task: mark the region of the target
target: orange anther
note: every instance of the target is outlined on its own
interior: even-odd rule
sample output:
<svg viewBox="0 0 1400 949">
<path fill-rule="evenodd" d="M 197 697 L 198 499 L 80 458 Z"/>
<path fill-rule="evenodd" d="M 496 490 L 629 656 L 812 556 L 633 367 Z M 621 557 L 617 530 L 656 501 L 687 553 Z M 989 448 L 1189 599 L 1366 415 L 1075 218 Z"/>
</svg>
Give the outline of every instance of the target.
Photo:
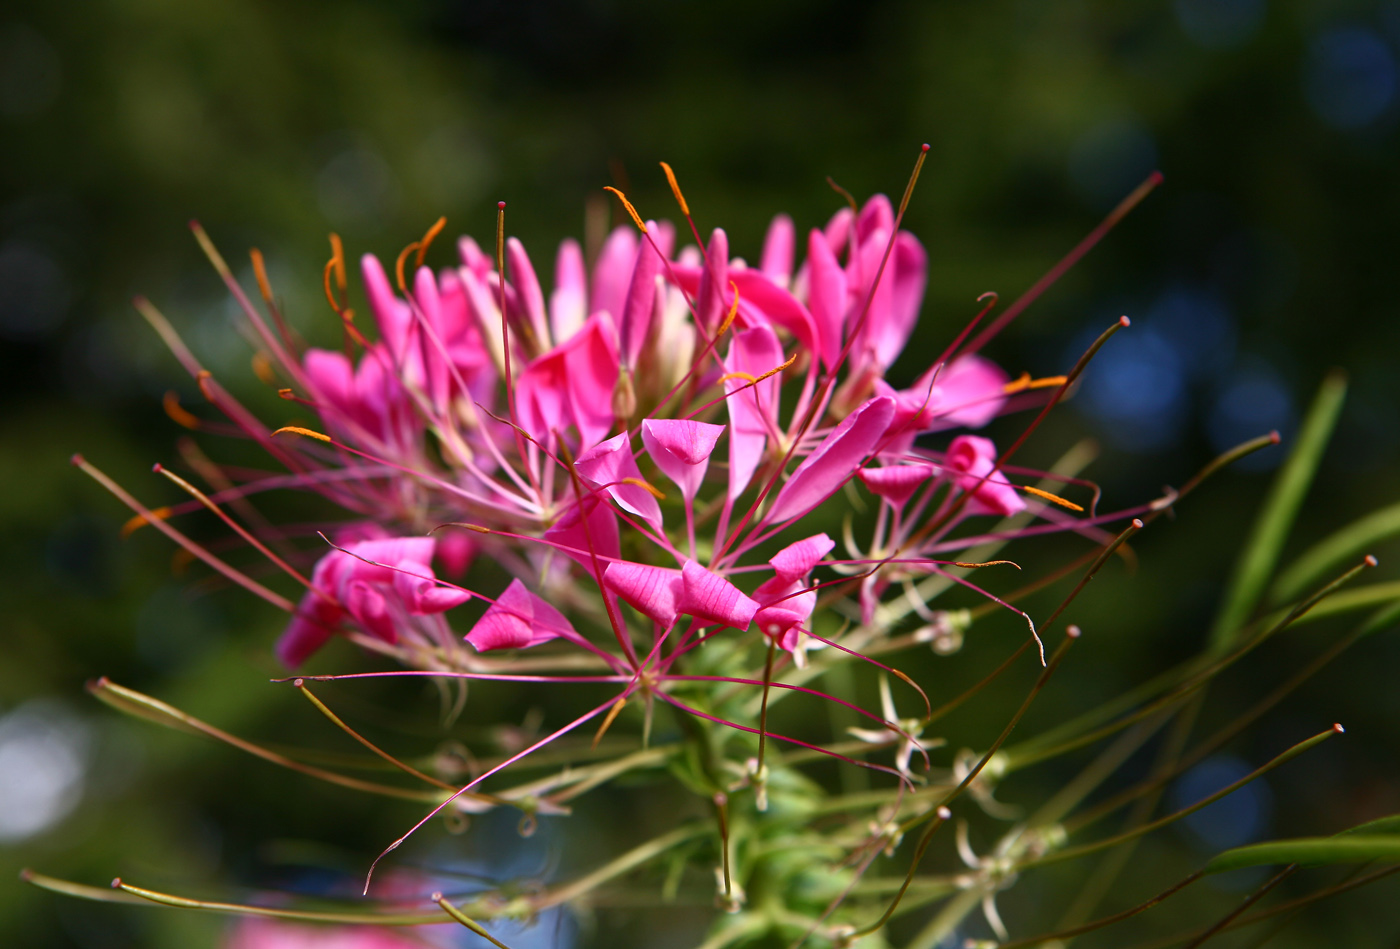
<svg viewBox="0 0 1400 949">
<path fill-rule="evenodd" d="M 643 234 L 648 233 L 647 227 L 632 204 L 622 192 L 616 188 L 611 186 L 605 186 L 604 190 L 612 193 L 617 196 L 622 203 L 636 225 Z"/>
<path fill-rule="evenodd" d="M 669 164 L 663 161 L 659 163 L 666 176 L 674 197 L 678 204 L 684 216 L 689 217 L 690 213 L 687 203 L 682 193 L 673 170 Z"/>
<path fill-rule="evenodd" d="M 313 438 L 328 443 L 333 442 L 329 436 L 298 426 L 285 426 L 271 433 L 274 436 L 284 433 L 291 433 Z"/>
<path fill-rule="evenodd" d="M 1025 486 L 1021 489 L 1030 494 L 1058 505 L 1077 512 L 1081 512 L 1085 509 L 1083 507 L 1051 493 L 1031 486 Z"/>
<path fill-rule="evenodd" d="M 147 525 L 151 522 L 146 516 L 136 515 L 125 522 L 120 530 L 120 536 L 124 539 L 142 527 Z M 171 508 L 167 506 L 151 509 L 150 515 L 161 520 L 167 519 L 173 512 Z"/>
<path fill-rule="evenodd" d="M 199 430 L 202 426 L 199 418 L 186 410 L 179 404 L 179 395 L 173 390 L 169 390 L 163 398 L 163 406 L 167 415 L 178 424 L 192 430 Z"/>
<path fill-rule="evenodd" d="M 447 220 L 445 216 L 441 216 L 425 233 L 424 237 L 418 242 L 419 246 L 415 260 L 415 268 L 422 266 L 429 246 L 445 227 Z"/>
</svg>

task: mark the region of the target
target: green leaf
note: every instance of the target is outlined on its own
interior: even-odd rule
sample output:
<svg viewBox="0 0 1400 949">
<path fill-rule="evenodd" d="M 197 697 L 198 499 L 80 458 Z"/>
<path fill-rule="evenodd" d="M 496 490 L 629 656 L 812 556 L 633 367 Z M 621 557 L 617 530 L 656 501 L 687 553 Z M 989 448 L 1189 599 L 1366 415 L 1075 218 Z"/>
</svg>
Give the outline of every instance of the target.
<svg viewBox="0 0 1400 949">
<path fill-rule="evenodd" d="M 1260 865 L 1297 863 L 1311 865 L 1337 863 L 1364 862 L 1379 860 L 1393 862 L 1400 861 L 1400 834 L 1375 834 L 1357 835 L 1345 834 L 1335 837 L 1305 838 L 1272 841 L 1232 849 L 1219 854 L 1206 865 L 1205 872 L 1214 873 Z"/>
<path fill-rule="evenodd" d="M 1280 554 L 1334 427 L 1345 397 L 1346 379 L 1343 373 L 1334 370 L 1325 377 L 1299 432 L 1293 450 L 1273 484 L 1234 569 L 1224 602 L 1211 633 L 1211 650 L 1218 654 L 1231 648 L 1238 631 L 1252 613 L 1276 566 Z"/>
<path fill-rule="evenodd" d="M 1400 834 L 1400 814 L 1394 814 L 1374 820 L 1340 832 L 1337 836 L 1352 835 L 1361 835 L 1365 836 L 1385 834 Z"/>
<path fill-rule="evenodd" d="M 1356 559 L 1369 551 L 1372 546 L 1400 534 L 1400 503 L 1379 510 L 1359 519 L 1320 542 L 1299 557 L 1276 581 L 1270 593 L 1270 601 L 1276 604 L 1292 600 L 1340 564 Z"/>
</svg>

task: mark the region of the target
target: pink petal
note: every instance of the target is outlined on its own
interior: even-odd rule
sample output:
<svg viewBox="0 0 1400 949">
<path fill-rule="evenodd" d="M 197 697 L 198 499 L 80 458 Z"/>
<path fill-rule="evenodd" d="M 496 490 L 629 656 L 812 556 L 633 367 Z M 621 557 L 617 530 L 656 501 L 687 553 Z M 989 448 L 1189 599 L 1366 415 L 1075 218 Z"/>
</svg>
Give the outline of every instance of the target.
<svg viewBox="0 0 1400 949">
<path fill-rule="evenodd" d="M 848 280 L 855 291 L 848 321 L 852 331 L 865 313 L 864 321 L 853 350 L 858 367 L 872 365 L 881 372 L 889 366 L 902 348 L 905 337 L 898 334 L 893 311 L 894 286 L 893 259 L 880 271 L 889 235 L 888 231 L 875 231 L 860 247 L 860 252 L 854 256 L 848 267 Z"/>
<path fill-rule="evenodd" d="M 885 396 L 876 396 L 865 402 L 842 421 L 797 468 L 780 491 L 771 510 L 765 518 L 765 522 L 783 522 L 806 513 L 838 489 L 847 481 L 875 447 L 887 429 L 894 413 L 895 400 Z"/>
<path fill-rule="evenodd" d="M 456 529 L 442 532 L 439 536 L 436 551 L 436 558 L 449 576 L 460 577 L 468 570 L 480 547 L 470 534 L 462 530 Z"/>
<path fill-rule="evenodd" d="M 859 472 L 859 477 L 869 490 L 887 501 L 896 508 L 902 508 L 920 486 L 934 474 L 936 470 L 929 464 L 910 464 L 874 468 L 870 467 L 862 468 Z"/>
<path fill-rule="evenodd" d="M 588 315 L 588 296 L 585 263 L 581 249 L 577 242 L 567 238 L 560 245 L 556 260 L 555 287 L 549 300 L 550 319 L 554 342 L 558 345 L 568 340 L 583 324 Z"/>
<path fill-rule="evenodd" d="M 469 270 L 479 279 L 484 280 L 494 269 L 494 262 L 491 257 L 484 253 L 475 240 L 467 235 L 458 239 L 459 258 L 463 267 Z"/>
<path fill-rule="evenodd" d="M 543 599 L 530 591 L 516 578 L 488 609 L 464 638 L 479 652 L 511 648 L 528 648 L 561 636 L 576 640 L 579 636 L 565 617 Z"/>
<path fill-rule="evenodd" d="M 622 508 L 643 518 L 658 528 L 662 522 L 662 514 L 656 499 L 651 493 L 636 485 L 616 484 L 625 478 L 642 479 L 626 433 L 621 433 L 589 449 L 578 457 L 575 466 L 581 477 L 593 487 L 609 486 L 605 490 Z"/>
<path fill-rule="evenodd" d="M 733 393 L 726 401 L 730 422 L 729 455 L 730 467 L 729 498 L 736 498 L 744 491 L 763 457 L 769 425 L 764 418 L 776 425 L 780 379 L 776 375 L 753 386 L 738 378 L 725 381 L 726 392 Z M 734 333 L 725 365 L 728 372 L 745 372 L 756 377 L 783 363 L 782 347 L 773 331 L 763 326 Z"/>
<path fill-rule="evenodd" d="M 338 623 L 343 615 L 343 611 L 329 603 L 314 590 L 308 590 L 303 596 L 291 621 L 277 643 L 276 653 L 280 661 L 290 670 L 299 666 L 330 639 Z"/>
<path fill-rule="evenodd" d="M 367 632 L 388 643 L 397 643 L 397 633 L 390 615 L 385 597 L 374 585 L 362 580 L 354 580 L 346 586 L 342 600 L 347 611 Z"/>
<path fill-rule="evenodd" d="M 396 360 L 401 360 L 408 344 L 412 321 L 412 316 L 408 305 L 396 296 L 377 257 L 366 253 L 361 259 L 361 273 L 366 294 L 381 336 Z"/>
<path fill-rule="evenodd" d="M 853 227 L 855 214 L 847 207 L 843 207 L 835 213 L 824 228 L 824 234 L 833 253 L 839 254 L 844 250 Z"/>
<path fill-rule="evenodd" d="M 559 521 L 544 532 L 543 538 L 571 550 L 564 553 L 580 564 L 589 576 L 594 576 L 593 561 L 590 555 L 589 540 L 600 562 L 600 570 L 607 561 L 617 559 L 620 554 L 620 539 L 617 516 L 611 506 L 595 497 L 585 496 L 581 504 L 572 504 Z M 586 530 L 584 520 L 580 515 L 580 509 L 587 511 Z"/>
<path fill-rule="evenodd" d="M 874 194 L 861 210 L 856 222 L 857 240 L 864 245 L 877 231 L 883 231 L 886 240 L 893 229 L 894 219 L 894 211 L 889 198 L 883 194 Z M 883 239 L 881 243 L 883 253 Z"/>
<path fill-rule="evenodd" d="M 934 388 L 937 395 L 936 421 L 978 429 L 985 425 L 1000 412 L 1006 401 L 1004 389 L 1008 379 L 1006 373 L 994 363 L 974 353 L 957 358 L 936 375 Z"/>
<path fill-rule="evenodd" d="M 954 438 L 945 455 L 945 464 L 951 470 L 959 473 L 955 481 L 962 490 L 974 492 L 968 506 L 975 513 L 993 513 L 1007 516 L 1023 510 L 1026 504 L 1001 472 L 986 476 L 994 470 L 997 455 L 993 441 L 982 437 L 965 435 Z"/>
<path fill-rule="evenodd" d="M 908 232 L 902 231 L 897 234 L 890 265 L 893 269 L 892 321 L 894 328 L 892 336 L 897 336 L 899 341 L 891 362 L 903 348 L 917 322 L 927 283 L 927 253 L 916 237 Z"/>
<path fill-rule="evenodd" d="M 849 305 L 846 275 L 822 232 L 813 228 L 809 236 L 808 249 L 809 283 L 808 304 L 818 333 L 818 353 L 824 365 L 831 370 L 839 356 L 843 342 L 844 325 Z"/>
<path fill-rule="evenodd" d="M 506 241 L 505 255 L 511 283 L 516 292 L 525 316 L 535 335 L 542 346 L 547 344 L 549 337 L 543 296 L 535 270 L 522 243 L 513 237 Z"/>
<path fill-rule="evenodd" d="M 687 561 L 682 568 L 683 590 L 680 602 L 677 606 L 678 612 L 689 614 L 708 622 L 729 626 L 742 630 L 748 627 L 759 607 L 758 603 L 744 594 L 730 582 L 692 561 Z"/>
<path fill-rule="evenodd" d="M 728 309 L 732 296 L 728 264 L 729 254 L 727 236 L 723 229 L 717 228 L 713 231 L 707 250 L 705 268 L 699 284 L 696 307 L 699 326 L 711 334 L 717 327 L 723 315 Z"/>
<path fill-rule="evenodd" d="M 778 579 L 789 583 L 804 579 L 815 566 L 835 548 L 835 542 L 826 533 L 820 533 L 800 540 L 782 549 L 769 560 L 774 569 Z"/>
<path fill-rule="evenodd" d="M 637 360 L 646 342 L 655 309 L 657 292 L 656 279 L 660 272 L 662 262 L 656 250 L 648 240 L 641 240 L 639 244 L 630 282 L 620 315 L 619 330 L 620 345 L 624 364 L 630 368 L 635 368 Z"/>
<path fill-rule="evenodd" d="M 591 447 L 607 434 L 613 425 L 612 396 L 618 375 L 618 361 L 615 335 L 610 318 L 598 313 L 587 321 L 582 329 L 566 342 L 533 361 L 520 376 L 515 391 L 516 405 L 521 425 L 543 444 L 551 441 L 554 433 L 572 424 L 580 435 L 580 449 Z"/>
<path fill-rule="evenodd" d="M 450 388 L 450 376 L 445 354 L 446 347 L 441 302 L 437 282 L 431 270 L 426 267 L 419 267 L 414 276 L 414 297 L 424 320 L 437 338 L 436 342 L 425 332 L 419 332 L 421 356 L 425 371 L 428 394 L 434 405 L 441 408 L 446 406 Z"/>
<path fill-rule="evenodd" d="M 614 562 L 607 566 L 604 576 L 605 585 L 636 610 L 667 627 L 676 619 L 678 599 L 682 597 L 684 589 L 682 571 L 629 562 Z"/>
<path fill-rule="evenodd" d="M 604 309 L 615 318 L 620 318 L 635 261 L 638 240 L 631 226 L 621 226 L 614 229 L 606 240 L 595 264 L 589 310 L 590 316 Z"/>
<path fill-rule="evenodd" d="M 730 270 L 727 277 L 739 291 L 740 313 L 746 316 L 750 325 L 766 323 L 775 324 L 791 332 L 801 346 L 809 351 L 815 352 L 818 345 L 818 332 L 811 314 L 791 293 L 774 283 L 758 270 Z M 726 314 L 732 298 L 732 289 L 725 301 Z"/>
<path fill-rule="evenodd" d="M 657 465 L 681 490 L 684 497 L 692 501 L 703 481 L 710 457 L 725 426 L 686 420 L 660 419 L 645 419 L 641 426 L 643 442 L 649 455 Z"/>
<path fill-rule="evenodd" d="M 760 269 L 768 278 L 781 287 L 786 287 L 790 283 L 793 265 L 795 237 L 795 231 L 792 219 L 783 213 L 773 218 L 766 236 L 762 253 Z"/>
</svg>

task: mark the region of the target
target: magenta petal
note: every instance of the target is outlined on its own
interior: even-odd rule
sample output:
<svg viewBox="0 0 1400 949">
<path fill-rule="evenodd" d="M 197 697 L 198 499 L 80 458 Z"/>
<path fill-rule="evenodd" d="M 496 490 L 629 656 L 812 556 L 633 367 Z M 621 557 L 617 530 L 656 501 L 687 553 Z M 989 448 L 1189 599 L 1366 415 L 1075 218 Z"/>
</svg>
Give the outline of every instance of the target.
<svg viewBox="0 0 1400 949">
<path fill-rule="evenodd" d="M 527 320 L 541 343 L 549 339 L 543 296 L 535 270 L 523 245 L 518 239 L 512 237 L 507 240 L 505 254 L 511 283 L 515 290 Z"/>
<path fill-rule="evenodd" d="M 708 622 L 729 626 L 742 630 L 748 627 L 759 607 L 758 603 L 744 594 L 730 582 L 692 561 L 687 561 L 682 568 L 683 590 L 681 600 L 677 607 L 678 612 L 689 614 Z"/>
<path fill-rule="evenodd" d="M 381 336 L 396 360 L 402 360 L 408 341 L 412 319 L 411 311 L 406 303 L 396 296 L 379 261 L 373 254 L 365 254 L 361 259 L 361 275 L 371 311 L 379 328 Z"/>
<path fill-rule="evenodd" d="M 876 396 L 865 402 L 842 421 L 797 468 L 780 491 L 765 521 L 782 522 L 801 515 L 815 507 L 844 484 L 876 446 L 887 429 L 894 414 L 895 400 L 887 396 Z"/>
<path fill-rule="evenodd" d="M 780 380 L 775 376 L 751 386 L 738 377 L 725 381 L 726 392 L 733 393 L 726 401 L 730 422 L 729 451 L 730 469 L 729 498 L 736 498 L 744 491 L 763 457 L 768 429 L 776 424 Z M 728 372 L 744 372 L 756 377 L 783 362 L 781 345 L 773 331 L 764 325 L 734 333 L 725 365 Z"/>
<path fill-rule="evenodd" d="M 860 469 L 859 476 L 862 481 L 871 492 L 883 498 L 896 508 L 902 508 L 918 488 L 933 475 L 935 470 L 930 464 L 910 464 L 874 468 L 868 467 Z"/>
<path fill-rule="evenodd" d="M 1008 516 L 1024 509 L 1026 505 L 1002 473 L 994 472 L 997 451 L 989 438 L 964 435 L 954 439 L 945 454 L 945 465 L 958 474 L 955 481 L 962 490 L 973 492 L 969 507 L 973 512 L 992 513 Z"/>
<path fill-rule="evenodd" d="M 577 640 L 578 635 L 566 618 L 544 600 L 527 589 L 517 578 L 507 588 L 478 621 L 464 639 L 480 652 L 512 648 L 528 648 L 561 636 Z"/>
<path fill-rule="evenodd" d="M 791 293 L 774 283 L 758 270 L 730 270 L 728 278 L 738 290 L 740 311 L 751 323 L 775 324 L 792 333 L 802 347 L 814 352 L 818 345 L 818 332 L 811 314 Z M 732 296 L 725 300 L 726 311 Z"/>
<path fill-rule="evenodd" d="M 559 521 L 544 532 L 544 539 L 569 549 L 564 553 L 579 563 L 590 576 L 594 576 L 594 566 L 589 545 L 591 539 L 593 553 L 597 555 L 601 565 L 618 558 L 620 553 L 620 538 L 617 515 L 610 505 L 593 497 L 585 496 L 581 504 L 573 504 Z M 584 519 L 580 515 L 580 509 L 587 512 L 586 529 Z"/>
<path fill-rule="evenodd" d="M 857 240 L 863 244 L 869 240 L 878 231 L 883 231 L 886 240 L 893 229 L 894 221 L 894 211 L 889 198 L 883 194 L 874 194 L 860 211 L 856 224 Z"/>
<path fill-rule="evenodd" d="M 780 580 L 790 583 L 805 578 L 815 566 L 819 562 L 835 548 L 835 542 L 826 533 L 820 533 L 800 540 L 782 549 L 769 560 Z"/>
<path fill-rule="evenodd" d="M 829 369 L 833 367 L 842 349 L 845 318 L 849 307 L 847 279 L 823 233 L 813 228 L 809 236 L 808 249 L 809 282 L 808 303 L 818 334 L 818 353 L 824 365 Z"/>
<path fill-rule="evenodd" d="M 605 310 L 616 319 L 621 315 L 636 256 L 638 240 L 630 226 L 621 226 L 614 229 L 606 240 L 595 264 L 590 298 L 589 315 Z"/>
<path fill-rule="evenodd" d="M 604 583 L 623 600 L 640 612 L 664 626 L 670 626 L 677 614 L 677 603 L 683 594 L 682 571 L 629 562 L 615 562 L 609 564 L 604 573 Z"/>
<path fill-rule="evenodd" d="M 727 236 L 723 229 L 717 228 L 713 232 L 707 249 L 705 267 L 701 277 L 697 298 L 696 308 L 699 325 L 707 332 L 713 332 L 732 300 L 732 292 L 729 287 L 728 250 Z"/>
<path fill-rule="evenodd" d="M 594 487 L 608 486 L 605 490 L 622 508 L 645 519 L 654 526 L 661 527 L 662 515 L 656 498 L 640 486 L 616 483 L 627 477 L 642 481 L 642 476 L 634 458 L 627 434 L 621 433 L 592 447 L 578 457 L 575 466 L 580 476 Z"/>
<path fill-rule="evenodd" d="M 760 270 L 771 280 L 780 286 L 785 287 L 790 283 L 793 265 L 795 237 L 795 231 L 792 219 L 786 213 L 774 216 L 766 235 L 761 259 Z"/>
<path fill-rule="evenodd" d="M 550 321 L 554 341 L 557 346 L 568 340 L 583 324 L 588 315 L 588 294 L 585 263 L 581 249 L 577 242 L 567 238 L 560 245 L 556 260 L 555 286 L 549 301 Z"/>
<path fill-rule="evenodd" d="M 629 368 L 635 368 L 637 359 L 643 349 L 650 329 L 656 301 L 656 279 L 661 269 L 660 257 L 649 241 L 644 240 L 639 243 L 634 267 L 618 325 L 619 338 L 623 362 Z"/>
<path fill-rule="evenodd" d="M 303 596 L 293 617 L 276 645 L 276 653 L 280 661 L 289 669 L 296 668 L 327 642 L 333 634 L 336 625 L 343 615 L 343 610 L 329 602 L 315 590 L 308 590 Z"/>
<path fill-rule="evenodd" d="M 1000 412 L 1006 401 L 1005 388 L 1008 378 L 1004 371 L 993 362 L 975 354 L 959 357 L 949 364 L 936 376 L 935 389 L 937 396 L 936 420 L 947 424 L 978 428 L 983 427 Z"/>
<path fill-rule="evenodd" d="M 843 251 L 853 229 L 855 214 L 847 207 L 843 207 L 835 213 L 824 228 L 824 234 L 833 253 L 839 254 Z"/>
<path fill-rule="evenodd" d="M 555 433 L 572 424 L 579 433 L 581 450 L 591 447 L 607 434 L 613 425 L 612 396 L 619 372 L 615 334 L 610 318 L 596 313 L 570 340 L 534 360 L 520 376 L 515 392 L 516 406 L 521 425 L 538 440 L 547 444 Z"/>
<path fill-rule="evenodd" d="M 660 419 L 645 419 L 641 427 L 643 442 L 649 455 L 657 465 L 680 489 L 687 500 L 693 500 L 703 481 L 710 457 L 725 426 L 686 420 Z"/>
</svg>

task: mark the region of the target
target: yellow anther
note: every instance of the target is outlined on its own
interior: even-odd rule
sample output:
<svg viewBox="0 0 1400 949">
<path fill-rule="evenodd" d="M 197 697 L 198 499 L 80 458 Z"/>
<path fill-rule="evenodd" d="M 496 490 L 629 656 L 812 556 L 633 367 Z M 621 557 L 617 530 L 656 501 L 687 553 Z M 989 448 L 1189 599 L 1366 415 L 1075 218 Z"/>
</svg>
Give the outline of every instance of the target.
<svg viewBox="0 0 1400 949">
<path fill-rule="evenodd" d="M 632 477 L 621 478 L 619 483 L 636 486 L 646 491 L 652 495 L 658 500 L 663 500 L 667 497 L 662 491 L 649 483 L 641 479 Z"/>
<path fill-rule="evenodd" d="M 422 239 L 418 242 L 419 246 L 415 260 L 415 267 L 422 267 L 429 246 L 445 227 L 447 220 L 445 216 L 441 216 L 427 231 Z"/>
<path fill-rule="evenodd" d="M 280 388 L 277 395 L 281 398 L 290 400 L 295 398 L 294 391 L 290 388 Z"/>
<path fill-rule="evenodd" d="M 622 696 L 613 704 L 595 736 L 594 737 L 591 747 L 595 749 L 606 732 L 610 727 L 627 702 L 626 696 Z"/>
<path fill-rule="evenodd" d="M 605 186 L 604 190 L 613 193 L 622 203 L 636 225 L 643 234 L 648 233 L 647 227 L 632 204 L 622 192 L 616 188 L 611 186 Z"/>
<path fill-rule="evenodd" d="M 955 566 L 966 568 L 974 568 L 1007 564 L 1014 566 L 1020 569 L 1019 565 L 1009 560 L 996 560 L 984 562 L 953 562 Z"/>
<path fill-rule="evenodd" d="M 266 353 L 260 350 L 251 356 L 251 365 L 255 374 L 264 384 L 273 385 L 278 381 L 272 362 Z"/>
<path fill-rule="evenodd" d="M 674 197 L 678 204 L 682 212 L 686 217 L 690 216 L 688 205 L 682 193 L 672 168 L 667 162 L 663 161 L 659 163 L 666 176 Z"/>
<path fill-rule="evenodd" d="M 285 433 L 292 433 L 308 437 L 325 442 L 330 443 L 332 440 L 329 436 L 318 432 L 298 426 L 285 426 L 271 433 L 274 436 Z"/>
<path fill-rule="evenodd" d="M 1061 386 L 1066 383 L 1067 377 L 1063 375 L 1033 379 L 1029 373 L 1023 373 L 1021 377 L 1007 383 L 1003 387 L 1004 394 L 1013 394 L 1022 391 Z"/>
<path fill-rule="evenodd" d="M 266 273 L 263 255 L 257 247 L 250 248 L 250 257 L 260 292 L 265 302 L 269 307 L 273 307 L 273 293 Z"/>
<path fill-rule="evenodd" d="M 716 334 L 717 337 L 721 336 L 730 328 L 737 316 L 740 298 L 739 292 L 736 284 L 730 280 L 730 286 L 733 291 L 733 296 L 731 306 L 726 317 L 720 326 Z"/>
<path fill-rule="evenodd" d="M 755 383 L 760 382 L 786 370 L 794 364 L 798 357 L 798 353 L 794 352 L 784 363 L 767 371 L 755 379 Z"/>
<path fill-rule="evenodd" d="M 741 379 L 751 384 L 756 384 L 758 378 L 749 373 L 741 371 L 736 371 L 725 374 L 719 378 L 720 383 L 733 379 Z"/>
<path fill-rule="evenodd" d="M 198 430 L 202 427 L 200 419 L 180 406 L 178 394 L 172 390 L 166 393 L 163 399 L 163 406 L 166 413 L 172 420 L 183 427 L 193 430 Z"/>
<path fill-rule="evenodd" d="M 1030 486 L 1025 486 L 1021 489 L 1030 494 L 1058 505 L 1077 512 L 1081 512 L 1085 509 L 1081 506 L 1049 492 Z"/>
<path fill-rule="evenodd" d="M 138 529 L 150 523 L 149 517 L 141 515 L 136 515 L 124 523 L 120 531 L 120 536 L 124 539 L 128 537 Z M 164 506 L 150 510 L 150 516 L 160 520 L 166 520 L 173 512 L 170 507 Z"/>
<path fill-rule="evenodd" d="M 420 242 L 416 241 L 407 245 L 400 253 L 397 259 L 395 271 L 399 291 L 407 295 L 404 270 L 405 262 L 409 254 L 420 248 Z"/>
</svg>

